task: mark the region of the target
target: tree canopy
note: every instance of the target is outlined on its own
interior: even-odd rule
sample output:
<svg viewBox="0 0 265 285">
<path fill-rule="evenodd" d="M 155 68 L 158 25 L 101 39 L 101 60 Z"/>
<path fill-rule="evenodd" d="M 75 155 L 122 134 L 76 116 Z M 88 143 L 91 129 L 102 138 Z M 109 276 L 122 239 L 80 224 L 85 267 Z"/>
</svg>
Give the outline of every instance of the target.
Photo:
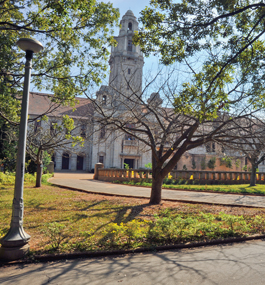
<svg viewBox="0 0 265 285">
<path fill-rule="evenodd" d="M 265 19 L 265 5 L 262 1 L 248 0 L 237 1 L 233 0 L 218 0 L 214 1 L 208 0 L 204 1 L 188 0 L 179 1 L 169 0 L 150 0 L 151 6 L 146 8 L 141 12 L 142 16 L 139 20 L 143 23 L 144 27 L 134 39 L 141 44 L 141 48 L 147 55 L 153 52 L 160 53 L 162 62 L 168 64 L 174 61 L 181 61 L 185 58 L 192 56 L 197 52 L 209 47 L 213 48 L 220 47 L 225 51 L 223 59 L 227 62 L 232 62 L 242 53 L 254 44 L 258 40 L 263 40 Z"/>
<path fill-rule="evenodd" d="M 18 49 L 16 43 L 19 38 L 30 37 L 37 39 L 44 45 L 44 50 L 39 54 L 34 55 L 31 83 L 39 90 L 43 90 L 54 93 L 54 101 L 62 103 L 70 103 L 76 95 L 80 95 L 94 84 L 98 84 L 103 76 L 106 69 L 106 60 L 109 54 L 107 46 L 115 43 L 112 34 L 112 28 L 117 22 L 119 15 L 118 10 L 113 8 L 112 4 L 88 0 L 55 1 L 45 0 L 23 0 L 19 1 L 3 0 L 0 3 L 0 84 L 0 116 L 11 123 L 19 120 L 17 116 L 20 103 L 17 99 L 22 92 L 22 88 L 24 72 L 24 59 L 25 53 Z"/>
<path fill-rule="evenodd" d="M 231 94 L 235 93 L 225 91 L 226 86 L 233 84 L 235 86 L 245 85 L 248 89 L 248 102 L 252 102 L 254 106 L 264 106 L 264 78 L 265 71 L 264 58 L 265 46 L 264 42 L 265 4 L 259 1 L 230 1 L 226 0 L 204 1 L 184 0 L 180 2 L 171 0 L 152 0 L 149 7 L 142 11 L 140 20 L 144 26 L 139 33 L 134 36 L 134 42 L 140 45 L 143 51 L 147 55 L 154 53 L 159 55 L 162 63 L 168 65 L 178 61 L 187 64 L 194 78 L 183 85 L 183 91 L 176 100 L 176 110 L 185 112 L 196 113 L 201 121 L 201 111 L 208 107 L 208 113 L 215 117 L 217 112 L 221 109 L 231 110 Z M 196 102 L 196 111 L 190 101 Z M 189 102 L 185 106 L 184 102 Z"/>
</svg>

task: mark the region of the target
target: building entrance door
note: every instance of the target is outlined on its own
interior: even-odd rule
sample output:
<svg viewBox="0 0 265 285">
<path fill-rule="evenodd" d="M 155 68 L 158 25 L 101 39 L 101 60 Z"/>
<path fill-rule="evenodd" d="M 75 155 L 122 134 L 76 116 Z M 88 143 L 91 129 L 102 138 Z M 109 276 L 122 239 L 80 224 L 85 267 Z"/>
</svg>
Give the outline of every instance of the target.
<svg viewBox="0 0 265 285">
<path fill-rule="evenodd" d="M 69 154 L 68 153 L 64 153 L 62 157 L 62 169 L 69 169 Z"/>
<path fill-rule="evenodd" d="M 83 170 L 83 163 L 84 159 L 83 156 L 77 156 L 77 170 Z"/>
<path fill-rule="evenodd" d="M 132 159 L 124 159 L 124 163 L 128 164 L 129 166 L 129 168 L 134 168 L 134 161 L 136 160 Z"/>
</svg>

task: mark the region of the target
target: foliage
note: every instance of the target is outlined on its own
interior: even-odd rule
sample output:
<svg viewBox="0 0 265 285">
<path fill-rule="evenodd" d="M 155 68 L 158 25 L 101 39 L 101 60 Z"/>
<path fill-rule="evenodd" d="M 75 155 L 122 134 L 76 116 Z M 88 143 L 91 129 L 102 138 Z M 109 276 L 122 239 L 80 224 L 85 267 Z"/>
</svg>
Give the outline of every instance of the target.
<svg viewBox="0 0 265 285">
<path fill-rule="evenodd" d="M 245 171 L 249 170 L 248 169 L 247 165 L 245 165 L 242 169 Z"/>
<path fill-rule="evenodd" d="M 144 168 L 151 169 L 152 169 L 152 163 L 148 163 L 144 165 L 146 167 Z"/>
<path fill-rule="evenodd" d="M 183 168 L 182 170 L 187 171 L 187 167 L 184 163 Z"/>
<path fill-rule="evenodd" d="M 48 166 L 51 160 L 51 155 L 46 151 L 44 151 L 43 154 L 43 170 L 45 171 L 47 170 L 47 166 Z"/>
<path fill-rule="evenodd" d="M 235 162 L 236 168 L 239 168 L 240 164 L 240 160 L 238 159 L 237 158 Z"/>
<path fill-rule="evenodd" d="M 46 91 L 54 94 L 53 101 L 59 103 L 66 104 L 71 101 L 74 105 L 75 96 L 83 95 L 83 91 L 95 84 L 99 84 L 107 68 L 106 61 L 109 54 L 107 47 L 111 44 L 115 44 L 114 39 L 111 35 L 113 26 L 117 21 L 119 15 L 118 10 L 113 8 L 112 4 L 100 2 L 93 0 L 50 1 L 46 0 L 36 1 L 23 0 L 19 1 L 3 0 L 1 4 L 1 12 L 0 59 L 0 88 L 1 92 L 0 101 L 0 116 L 9 121 L 18 122 L 20 99 L 24 71 L 23 60 L 25 53 L 16 47 L 16 41 L 20 38 L 27 38 L 31 37 L 41 41 L 45 49 L 39 54 L 34 54 L 32 82 L 37 89 Z"/>
<path fill-rule="evenodd" d="M 19 129 L 15 126 L 10 125 L 10 124 L 0 117 L 0 164 L 4 164 L 4 170 L 10 172 L 14 171 L 16 167 L 17 144 L 18 130 Z"/>
<path fill-rule="evenodd" d="M 58 222 L 54 222 L 52 223 L 47 223 L 45 224 L 45 228 L 41 231 L 43 232 L 45 236 L 49 237 L 49 244 L 53 250 L 58 250 L 63 241 L 65 240 L 67 236 L 65 233 L 66 226 L 64 224 L 56 223 Z"/>
<path fill-rule="evenodd" d="M 216 158 L 214 157 L 212 157 L 208 162 L 207 164 L 208 168 L 213 169 L 215 168 L 216 164 Z"/>
<path fill-rule="evenodd" d="M 125 163 L 124 164 L 124 168 L 127 170 L 129 170 L 129 164 Z"/>
<path fill-rule="evenodd" d="M 0 184 L 5 185 L 11 185 L 15 183 L 15 173 L 9 172 L 5 172 L 7 173 L 0 172 Z M 30 183 L 34 181 L 35 179 L 35 175 L 29 174 L 30 173 L 25 173 L 24 178 L 24 182 L 26 183 Z M 47 183 L 48 179 L 52 177 L 52 174 L 45 174 L 43 175 L 42 176 L 42 182 Z"/>
<path fill-rule="evenodd" d="M 227 156 L 226 156 L 222 158 L 221 159 L 222 163 L 224 163 L 227 168 L 232 168 L 233 167 L 232 164 L 232 158 Z"/>
</svg>

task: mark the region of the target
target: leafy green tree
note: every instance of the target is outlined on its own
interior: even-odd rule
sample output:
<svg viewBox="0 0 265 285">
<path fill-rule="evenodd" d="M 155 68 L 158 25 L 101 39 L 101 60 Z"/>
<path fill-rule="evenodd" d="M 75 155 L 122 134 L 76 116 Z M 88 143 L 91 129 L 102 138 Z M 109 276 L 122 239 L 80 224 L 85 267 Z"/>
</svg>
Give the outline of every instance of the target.
<svg viewBox="0 0 265 285">
<path fill-rule="evenodd" d="M 24 0 L 18 1 L 2 0 L 0 11 L 0 43 L 0 116 L 7 121 L 17 124 L 20 106 L 19 98 L 22 93 L 22 88 L 24 69 L 23 59 L 25 55 L 16 45 L 17 39 L 25 37 L 31 37 L 41 41 L 45 49 L 39 54 L 34 55 L 31 83 L 39 90 L 45 90 L 54 94 L 53 101 L 64 104 L 74 101 L 75 96 L 82 95 L 84 90 L 91 89 L 92 84 L 99 84 L 106 70 L 106 60 L 109 54 L 107 47 L 114 42 L 112 35 L 112 28 L 117 21 L 119 14 L 118 10 L 113 8 L 112 4 L 100 2 L 95 0 L 81 0 L 59 1 L 42 0 L 38 1 Z"/>
</svg>

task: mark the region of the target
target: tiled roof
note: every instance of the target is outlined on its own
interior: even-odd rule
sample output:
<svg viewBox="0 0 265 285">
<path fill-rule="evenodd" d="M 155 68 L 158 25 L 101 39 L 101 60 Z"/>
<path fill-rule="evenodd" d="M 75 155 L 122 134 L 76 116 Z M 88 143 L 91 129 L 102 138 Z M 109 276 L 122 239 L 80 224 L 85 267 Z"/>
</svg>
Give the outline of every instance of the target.
<svg viewBox="0 0 265 285">
<path fill-rule="evenodd" d="M 69 115 L 70 117 L 83 118 L 90 118 L 93 114 L 93 105 L 89 99 L 85 98 L 75 97 L 80 102 L 74 106 L 76 110 L 72 111 L 74 107 L 68 106 L 63 106 L 56 103 L 52 102 L 53 94 L 48 94 L 42 93 L 30 92 L 29 97 L 29 115 L 34 115 L 38 116 L 46 114 L 48 116 L 56 116 L 56 117 L 65 115 Z"/>
</svg>

